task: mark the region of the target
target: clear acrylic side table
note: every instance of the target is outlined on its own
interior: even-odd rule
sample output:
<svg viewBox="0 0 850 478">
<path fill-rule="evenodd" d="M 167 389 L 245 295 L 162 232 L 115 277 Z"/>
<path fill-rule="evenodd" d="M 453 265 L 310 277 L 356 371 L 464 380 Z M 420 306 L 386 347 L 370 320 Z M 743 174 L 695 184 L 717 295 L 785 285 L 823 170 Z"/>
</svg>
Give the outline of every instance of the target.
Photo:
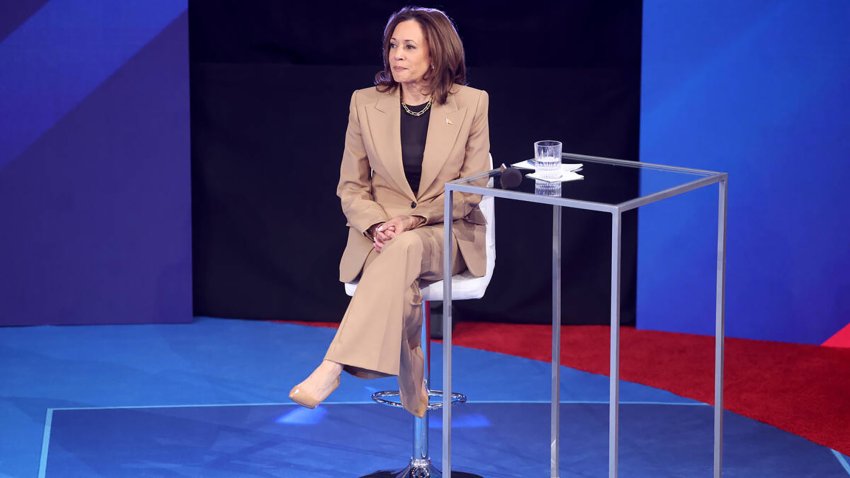
<svg viewBox="0 0 850 478">
<path fill-rule="evenodd" d="M 620 258 L 623 213 L 640 207 L 717 183 L 719 187 L 715 317 L 715 344 L 713 477 L 718 478 L 722 475 L 724 330 L 725 322 L 725 261 L 727 190 L 728 177 L 726 173 L 565 153 L 562 158 L 568 163 L 582 163 L 584 178 L 582 187 L 575 187 L 569 181 L 558 188 L 544 187 L 549 185 L 538 183 L 536 191 L 532 180 L 525 178 L 517 190 L 500 189 L 498 181 L 486 182 L 499 171 L 495 170 L 446 183 L 444 214 L 444 250 L 451 250 L 452 206 L 453 195 L 457 192 L 478 194 L 511 200 L 551 205 L 553 210 L 552 260 L 552 355 L 551 440 L 551 456 L 550 477 L 559 477 L 560 375 L 561 277 L 561 207 L 574 208 L 611 214 L 610 372 L 609 387 L 609 478 L 618 477 L 619 407 Z M 452 306 L 449 256 L 445 254 L 444 305 L 443 334 L 443 390 L 452 390 Z M 444 477 L 451 478 L 451 429 L 452 411 L 449 394 L 445 394 L 443 406 L 442 466 Z M 614 192 L 603 186 L 612 178 L 627 179 L 631 178 L 643 183 L 642 190 Z"/>
</svg>

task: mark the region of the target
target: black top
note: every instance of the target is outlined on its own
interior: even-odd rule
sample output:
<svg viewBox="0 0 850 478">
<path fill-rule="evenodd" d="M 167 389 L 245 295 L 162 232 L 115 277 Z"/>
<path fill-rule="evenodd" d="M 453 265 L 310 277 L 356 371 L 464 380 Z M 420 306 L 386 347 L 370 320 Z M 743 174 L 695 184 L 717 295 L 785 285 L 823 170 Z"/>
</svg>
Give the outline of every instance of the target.
<svg viewBox="0 0 850 478">
<path fill-rule="evenodd" d="M 413 116 L 404 111 L 404 108 L 400 106 L 401 110 L 401 140 L 402 156 L 404 171 L 409 184 L 415 195 L 418 195 L 418 190 L 420 179 L 425 145 L 430 115 L 430 109 L 420 116 Z M 419 105 L 407 105 L 410 110 L 416 112 L 420 111 L 425 107 L 427 103 Z"/>
</svg>

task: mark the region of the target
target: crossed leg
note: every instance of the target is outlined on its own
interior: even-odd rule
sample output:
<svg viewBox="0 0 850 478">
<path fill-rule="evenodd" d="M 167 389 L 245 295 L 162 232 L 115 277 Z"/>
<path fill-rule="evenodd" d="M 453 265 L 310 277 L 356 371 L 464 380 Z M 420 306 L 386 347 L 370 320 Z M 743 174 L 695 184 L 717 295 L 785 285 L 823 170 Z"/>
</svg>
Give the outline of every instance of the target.
<svg viewBox="0 0 850 478">
<path fill-rule="evenodd" d="M 419 280 L 441 280 L 443 272 L 443 225 L 435 225 L 404 232 L 388 243 L 380 254 L 373 250 L 368 256 L 357 288 L 322 364 L 299 386 L 308 394 L 326 397 L 336 387 L 341 369 L 361 378 L 373 378 L 397 374 L 402 403 L 405 409 L 417 416 L 423 416 L 427 407 L 427 392 L 424 386 L 424 361 L 420 340 L 422 322 Z M 466 266 L 459 256 L 456 241 L 452 241 L 452 275 L 462 271 Z"/>
</svg>

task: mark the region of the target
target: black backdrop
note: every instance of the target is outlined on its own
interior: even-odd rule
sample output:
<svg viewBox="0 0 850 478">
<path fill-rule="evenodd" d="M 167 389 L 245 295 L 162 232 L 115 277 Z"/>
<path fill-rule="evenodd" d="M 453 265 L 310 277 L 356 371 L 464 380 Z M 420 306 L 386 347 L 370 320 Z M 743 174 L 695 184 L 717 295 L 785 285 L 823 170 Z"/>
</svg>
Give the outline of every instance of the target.
<svg viewBox="0 0 850 478">
<path fill-rule="evenodd" d="M 196 315 L 297 320 L 338 321 L 348 301 L 338 280 L 338 263 L 346 235 L 345 222 L 335 193 L 351 90 L 369 85 L 380 66 L 380 39 L 387 16 L 405 3 L 388 1 L 336 3 L 265 0 L 238 2 L 195 0 L 189 4 L 190 26 L 193 190 L 194 303 Z M 491 152 L 496 163 L 518 161 L 532 156 L 532 143 L 539 139 L 560 139 L 565 151 L 634 160 L 638 158 L 641 18 L 641 1 L 608 2 L 584 1 L 466 2 L 422 3 L 445 10 L 455 20 L 466 47 L 470 86 L 486 89 L 490 95 Z M 497 199 L 497 266 L 485 299 L 455 304 L 458 319 L 542 323 L 550 321 L 551 208 Z M 565 323 L 608 323 L 610 287 L 610 214 L 563 210 L 563 314 Z M 636 216 L 627 214 L 623 226 L 622 323 L 635 323 Z M 607 178 L 606 193 L 615 198 L 633 193 L 639 186 L 634 176 Z"/>
</svg>

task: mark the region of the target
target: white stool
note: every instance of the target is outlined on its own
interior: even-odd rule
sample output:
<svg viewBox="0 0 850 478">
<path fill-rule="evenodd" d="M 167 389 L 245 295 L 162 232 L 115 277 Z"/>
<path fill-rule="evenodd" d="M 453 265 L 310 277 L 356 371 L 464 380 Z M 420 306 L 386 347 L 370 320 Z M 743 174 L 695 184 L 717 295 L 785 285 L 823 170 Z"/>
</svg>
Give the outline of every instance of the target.
<svg viewBox="0 0 850 478">
<path fill-rule="evenodd" d="M 482 199 L 479 206 L 486 219 L 486 274 L 481 277 L 474 277 L 468 270 L 452 277 L 452 301 L 460 300 L 479 299 L 483 296 L 491 280 L 495 265 L 495 223 L 494 198 L 490 196 Z M 390 474 L 381 474 L 369 475 L 370 477 L 389 476 L 396 478 L 433 478 L 442 476 L 440 471 L 431 464 L 428 447 L 428 413 L 422 418 L 414 417 L 414 429 L 413 452 L 410 462 L 404 470 Z M 425 364 L 425 376 L 426 388 L 430 382 L 430 301 L 443 301 L 443 281 L 436 282 L 420 283 L 422 298 L 422 322 L 421 343 Z M 398 391 L 381 391 L 373 394 L 372 399 L 378 403 L 396 407 L 401 407 Z M 436 397 L 440 400 L 429 402 L 428 411 L 441 408 L 443 391 L 427 389 L 429 397 Z M 345 291 L 349 296 L 353 296 L 358 283 L 345 283 Z M 465 402 L 467 397 L 459 393 L 452 393 L 452 403 Z M 456 471 L 452 474 L 460 476 Z M 490 161 L 492 169 L 492 157 Z"/>
</svg>

